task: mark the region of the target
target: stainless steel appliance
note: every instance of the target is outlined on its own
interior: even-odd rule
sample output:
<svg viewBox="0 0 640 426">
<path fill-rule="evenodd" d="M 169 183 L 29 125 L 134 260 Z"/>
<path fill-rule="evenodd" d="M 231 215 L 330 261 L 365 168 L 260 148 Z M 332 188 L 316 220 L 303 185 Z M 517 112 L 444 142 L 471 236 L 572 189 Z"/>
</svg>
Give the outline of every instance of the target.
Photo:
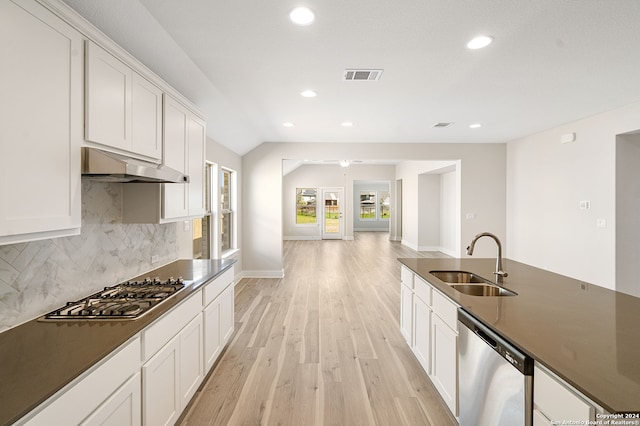
<svg viewBox="0 0 640 426">
<path fill-rule="evenodd" d="M 128 281 L 105 289 L 81 300 L 67 303 L 67 305 L 51 312 L 40 318 L 41 321 L 73 320 L 125 320 L 138 318 L 184 288 L 187 283 L 181 278 L 176 279 L 172 278 L 165 280 L 145 278 L 141 281 Z"/>
<path fill-rule="evenodd" d="M 107 182 L 158 183 L 184 183 L 189 182 L 189 177 L 186 175 L 165 165 L 153 163 L 106 151 L 95 148 L 85 147 L 81 148 L 82 168 L 82 176 L 89 179 Z"/>
<path fill-rule="evenodd" d="M 460 426 L 532 426 L 532 396 L 533 360 L 464 310 L 458 309 L 459 330 L 459 422 Z"/>
</svg>

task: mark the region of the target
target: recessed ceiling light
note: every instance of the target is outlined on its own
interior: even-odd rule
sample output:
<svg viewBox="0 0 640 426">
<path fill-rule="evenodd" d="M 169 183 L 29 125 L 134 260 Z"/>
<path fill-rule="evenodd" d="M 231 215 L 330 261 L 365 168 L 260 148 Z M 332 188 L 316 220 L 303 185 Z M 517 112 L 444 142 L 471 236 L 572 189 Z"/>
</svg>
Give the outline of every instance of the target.
<svg viewBox="0 0 640 426">
<path fill-rule="evenodd" d="M 341 125 L 344 127 L 352 127 L 353 125 L 353 123 L 351 122 L 346 121 L 341 123 Z"/>
<path fill-rule="evenodd" d="M 317 96 L 317 94 L 315 91 L 311 90 L 305 90 L 299 94 L 302 96 L 308 98 L 312 98 Z"/>
<path fill-rule="evenodd" d="M 472 49 L 479 49 L 483 48 L 487 46 L 493 42 L 494 38 L 490 36 L 478 36 L 473 39 L 467 43 L 467 48 Z"/>
<path fill-rule="evenodd" d="M 290 122 L 284 122 L 282 125 L 285 127 L 294 127 L 294 123 Z"/>
<path fill-rule="evenodd" d="M 475 123 L 468 126 L 473 129 L 480 128 L 482 127 L 482 124 L 478 123 Z"/>
<path fill-rule="evenodd" d="M 305 26 L 309 25 L 313 23 L 315 19 L 315 15 L 311 10 L 305 7 L 297 7 L 290 12 L 289 16 L 292 22 L 296 24 L 301 26 Z"/>
</svg>

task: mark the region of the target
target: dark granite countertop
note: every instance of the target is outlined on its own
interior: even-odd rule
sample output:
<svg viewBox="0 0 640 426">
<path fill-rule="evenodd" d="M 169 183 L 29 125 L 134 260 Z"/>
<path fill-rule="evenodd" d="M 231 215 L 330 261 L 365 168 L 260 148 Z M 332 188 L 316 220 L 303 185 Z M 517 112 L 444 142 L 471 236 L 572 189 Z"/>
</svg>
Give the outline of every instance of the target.
<svg viewBox="0 0 640 426">
<path fill-rule="evenodd" d="M 234 264 L 237 260 L 179 260 L 134 278 L 155 277 L 182 277 L 186 280 L 193 280 L 192 284 L 138 319 L 125 321 L 76 321 L 42 322 L 34 320 L 0 333 L 0 425 L 11 424 L 26 414 L 103 358 L 116 349 L 170 309 L 186 298 L 204 284 L 222 273 Z"/>
<path fill-rule="evenodd" d="M 494 281 L 495 259 L 448 259 L 400 258 L 401 262 L 484 323 L 561 377 L 606 410 L 613 413 L 640 410 L 640 298 L 607 289 L 510 260 L 504 259 L 504 268 L 510 275 L 504 279 L 503 286 L 516 292 L 518 296 L 502 297 L 482 297 L 466 295 L 453 290 L 450 286 L 429 274 L 433 270 L 462 270 L 472 272 Z"/>
</svg>

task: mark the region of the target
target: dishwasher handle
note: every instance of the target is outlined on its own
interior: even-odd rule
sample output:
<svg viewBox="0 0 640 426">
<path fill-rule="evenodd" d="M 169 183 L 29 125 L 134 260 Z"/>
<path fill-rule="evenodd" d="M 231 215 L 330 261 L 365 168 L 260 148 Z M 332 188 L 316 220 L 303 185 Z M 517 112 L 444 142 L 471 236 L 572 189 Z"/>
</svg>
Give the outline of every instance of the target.
<svg viewBox="0 0 640 426">
<path fill-rule="evenodd" d="M 465 327 L 475 334 L 503 358 L 507 360 L 513 367 L 519 370 L 522 374 L 530 376 L 533 375 L 533 359 L 504 338 L 491 328 L 483 323 L 468 312 L 461 308 L 458 308 L 458 320 L 460 325 Z"/>
<path fill-rule="evenodd" d="M 493 339 L 485 332 L 481 329 L 477 327 L 474 327 L 474 333 L 495 350 L 497 350 L 498 346 L 498 343 Z"/>
</svg>

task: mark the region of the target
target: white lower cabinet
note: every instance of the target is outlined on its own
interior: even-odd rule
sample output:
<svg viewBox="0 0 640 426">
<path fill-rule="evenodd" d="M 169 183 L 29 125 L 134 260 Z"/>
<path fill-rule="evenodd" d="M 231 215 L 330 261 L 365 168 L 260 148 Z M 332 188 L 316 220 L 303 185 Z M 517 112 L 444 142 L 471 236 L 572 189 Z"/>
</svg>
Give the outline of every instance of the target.
<svg viewBox="0 0 640 426">
<path fill-rule="evenodd" d="M 198 315 L 184 328 L 180 334 L 180 362 L 179 367 L 181 408 L 184 409 L 196 392 L 204 377 L 204 371 L 203 326 L 203 322 L 202 315 Z"/>
<path fill-rule="evenodd" d="M 228 273 L 208 284 L 204 291 L 204 299 L 206 306 L 203 313 L 204 323 L 204 343 L 205 365 L 206 372 L 213 367 L 223 348 L 233 333 L 234 325 L 234 299 L 233 272 Z"/>
<path fill-rule="evenodd" d="M 413 347 L 413 275 L 408 276 L 404 271 L 405 268 L 403 267 L 402 283 L 400 286 L 400 331 L 410 347 Z"/>
<path fill-rule="evenodd" d="M 437 315 L 433 315 L 432 328 L 432 372 L 431 379 L 434 385 L 455 417 L 458 415 L 457 405 L 458 395 L 458 387 L 457 343 L 458 333 L 453 330 Z"/>
<path fill-rule="evenodd" d="M 180 414 L 179 375 L 179 336 L 176 336 L 168 343 L 142 367 L 142 378 L 143 396 L 142 403 L 143 425 L 171 425 L 176 422 Z"/>
<path fill-rule="evenodd" d="M 416 275 L 406 267 L 402 265 L 401 306 L 400 327 L 403 334 L 417 359 L 454 416 L 458 417 L 458 343 L 457 310 L 458 306 L 420 277 Z"/>
<path fill-rule="evenodd" d="M 227 343 L 233 333 L 234 329 L 234 286 L 230 285 L 221 296 L 221 332 L 223 339 L 223 345 Z"/>
<path fill-rule="evenodd" d="M 170 425 L 174 424 L 195 393 L 204 378 L 203 348 L 202 299 L 201 291 L 198 291 L 143 331 L 143 353 L 147 356 L 153 355 L 142 366 L 142 417 L 144 425 Z M 154 349 L 162 345 L 156 353 Z"/>
<path fill-rule="evenodd" d="M 427 374 L 431 374 L 431 330 L 432 314 L 431 309 L 427 304 L 417 297 L 415 297 L 414 308 L 414 340 L 413 351 L 416 357 Z"/>
<path fill-rule="evenodd" d="M 16 425 L 47 426 L 54 424 L 133 426 L 142 424 L 151 426 L 175 424 L 195 394 L 232 335 L 234 328 L 234 270 L 232 266 L 216 278 L 207 283 L 89 370 L 17 422 Z"/>
<path fill-rule="evenodd" d="M 204 329 L 205 333 L 204 338 L 205 357 L 206 369 L 210 369 L 214 364 L 223 348 L 220 325 L 220 304 L 214 301 L 210 305 L 206 307 L 203 313 L 204 321 Z"/>
<path fill-rule="evenodd" d="M 589 424 L 589 422 L 594 422 L 596 413 L 603 413 L 603 410 L 587 400 L 585 396 L 542 366 L 536 362 L 534 369 L 534 395 L 533 426 L 540 426 L 557 424 L 563 421 L 573 424 Z"/>
<path fill-rule="evenodd" d="M 28 415 L 18 421 L 16 425 L 44 425 L 49 426 L 53 424 L 101 424 L 136 425 L 140 424 L 140 382 L 139 378 L 140 360 L 140 337 L 135 337 L 115 351 L 99 364 L 91 369 L 80 378 L 61 390 Z M 117 419 L 125 419 L 124 422 L 116 422 Z M 127 404 L 131 404 L 131 409 L 127 410 Z"/>
<path fill-rule="evenodd" d="M 203 358 L 202 316 L 198 315 L 142 367 L 143 406 L 143 425 L 171 425 L 176 422 L 204 379 Z"/>
<path fill-rule="evenodd" d="M 123 385 L 89 417 L 81 423 L 81 426 L 137 426 L 141 424 L 141 380 L 140 373 L 136 373 Z"/>
</svg>

